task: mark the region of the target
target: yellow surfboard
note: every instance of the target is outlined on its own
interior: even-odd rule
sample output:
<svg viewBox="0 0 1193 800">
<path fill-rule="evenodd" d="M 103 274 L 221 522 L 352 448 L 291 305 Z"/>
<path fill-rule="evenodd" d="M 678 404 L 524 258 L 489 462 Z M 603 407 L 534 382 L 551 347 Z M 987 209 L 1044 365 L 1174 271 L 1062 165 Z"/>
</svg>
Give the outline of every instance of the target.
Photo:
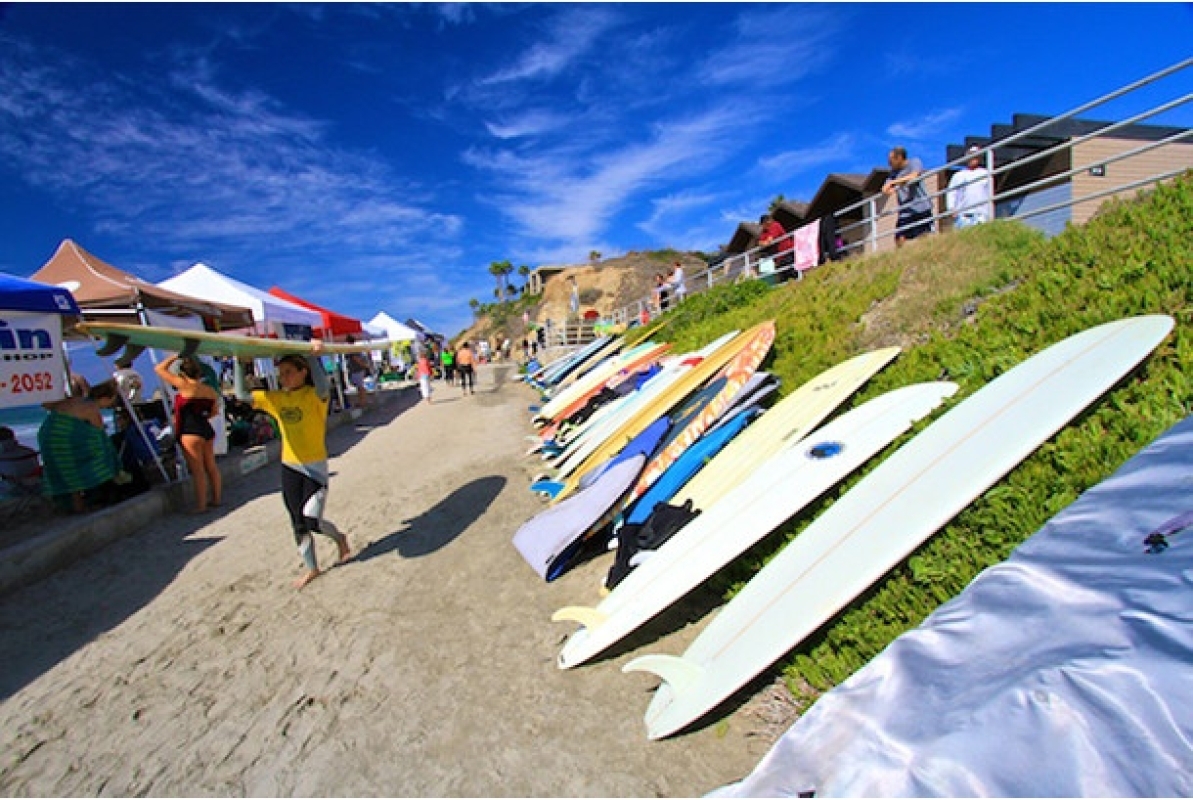
<svg viewBox="0 0 1193 800">
<path fill-rule="evenodd" d="M 706 509 L 749 476 L 756 468 L 778 452 L 799 442 L 850 396 L 899 354 L 900 347 L 890 347 L 859 355 L 825 371 L 804 384 L 764 413 L 735 437 L 668 502 L 678 506 L 691 499 L 695 509 Z"/>
</svg>

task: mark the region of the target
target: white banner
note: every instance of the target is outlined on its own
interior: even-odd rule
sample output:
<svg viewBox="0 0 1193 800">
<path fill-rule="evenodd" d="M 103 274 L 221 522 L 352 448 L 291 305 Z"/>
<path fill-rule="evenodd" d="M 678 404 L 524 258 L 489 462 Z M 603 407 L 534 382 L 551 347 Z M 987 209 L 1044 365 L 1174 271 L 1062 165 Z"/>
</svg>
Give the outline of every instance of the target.
<svg viewBox="0 0 1193 800">
<path fill-rule="evenodd" d="M 62 399 L 66 395 L 64 361 L 62 349 L 61 317 L 56 314 L 0 311 L 0 408 L 37 405 L 45 402 Z"/>
</svg>

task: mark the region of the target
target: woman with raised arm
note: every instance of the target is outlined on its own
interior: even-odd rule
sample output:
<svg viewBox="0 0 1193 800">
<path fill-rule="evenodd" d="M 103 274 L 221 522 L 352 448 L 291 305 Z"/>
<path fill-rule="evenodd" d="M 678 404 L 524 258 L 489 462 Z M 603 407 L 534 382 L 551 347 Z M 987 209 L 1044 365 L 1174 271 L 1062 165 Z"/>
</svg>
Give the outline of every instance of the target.
<svg viewBox="0 0 1193 800">
<path fill-rule="evenodd" d="M 203 367 L 195 357 L 173 354 L 155 366 L 155 373 L 175 390 L 173 423 L 175 432 L 191 475 L 195 501 L 195 506 L 191 513 L 201 514 L 207 511 L 208 505 L 219 506 L 222 502 L 222 477 L 215 460 L 214 445 L 215 431 L 209 419 L 220 409 L 220 396 L 203 378 Z M 177 373 L 171 369 L 178 362 Z"/>
</svg>

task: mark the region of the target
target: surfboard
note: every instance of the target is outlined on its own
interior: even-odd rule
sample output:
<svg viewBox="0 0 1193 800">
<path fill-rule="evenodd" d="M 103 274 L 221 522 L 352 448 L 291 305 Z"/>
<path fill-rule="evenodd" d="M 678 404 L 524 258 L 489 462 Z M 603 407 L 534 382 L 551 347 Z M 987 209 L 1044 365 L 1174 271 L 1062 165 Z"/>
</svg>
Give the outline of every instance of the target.
<svg viewBox="0 0 1193 800">
<path fill-rule="evenodd" d="M 522 525 L 512 538 L 514 546 L 534 571 L 546 581 L 558 558 L 573 545 L 577 538 L 575 531 L 578 524 L 589 524 L 593 508 L 603 506 L 607 508 L 620 498 L 638 475 L 645 463 L 647 456 L 639 454 L 623 461 L 605 471 L 598 480 L 586 489 L 575 493 L 566 500 L 545 510 Z"/>
<path fill-rule="evenodd" d="M 706 434 L 683 453 L 646 492 L 636 498 L 626 500 L 622 516 L 626 524 L 641 524 L 656 504 L 670 500 L 679 489 L 750 423 L 754 421 L 762 411 L 747 406 L 732 414 L 728 420 Z"/>
<path fill-rule="evenodd" d="M 162 327 L 152 327 L 118 323 L 103 323 L 87 322 L 78 325 L 79 330 L 105 342 L 96 350 L 100 355 L 110 355 L 127 346 L 155 349 L 186 354 L 242 358 L 264 358 L 295 354 L 315 354 L 311 343 L 306 341 L 276 339 Z M 392 342 L 373 340 L 354 344 L 324 342 L 321 355 L 346 354 L 388 349 Z"/>
<path fill-rule="evenodd" d="M 545 440 L 553 437 L 562 422 L 582 409 L 588 401 L 606 387 L 613 388 L 665 356 L 670 348 L 669 344 L 648 343 L 627 353 L 612 358 L 596 369 L 583 381 L 574 384 L 541 409 L 532 422 L 540 427 L 540 436 Z"/>
<path fill-rule="evenodd" d="M 761 409 L 762 403 L 779 389 L 781 381 L 775 376 L 769 373 L 755 371 L 747 383 L 732 400 L 722 416 L 707 432 L 711 432 L 724 423 L 742 409 L 751 406 L 757 406 Z"/>
<path fill-rule="evenodd" d="M 545 365 L 534 373 L 527 376 L 526 381 L 532 385 L 542 388 L 551 385 L 568 370 L 573 368 L 582 360 L 598 349 L 607 345 L 612 337 L 601 337 L 585 345 L 574 352 Z"/>
<path fill-rule="evenodd" d="M 601 463 L 619 450 L 640 431 L 710 379 L 761 333 L 765 327 L 774 323 L 763 323 L 742 333 L 706 357 L 697 365 L 682 374 L 668 385 L 650 402 L 628 417 L 588 455 L 586 459 L 574 469 L 564 482 L 565 486 L 556 499 L 561 499 L 574 491 L 580 478 L 590 469 Z"/>
<path fill-rule="evenodd" d="M 601 461 L 591 455 L 599 448 L 609 445 L 611 436 L 621 425 L 644 426 L 668 411 L 682 396 L 660 407 L 655 401 L 691 371 L 700 366 L 711 356 L 719 354 L 727 360 L 731 355 L 727 349 L 741 334 L 737 330 L 718 338 L 700 350 L 668 359 L 663 368 L 616 408 L 605 414 L 597 415 L 573 432 L 564 448 L 553 460 L 556 470 L 555 479 L 565 479 L 581 466 L 588 468 Z M 684 391 L 683 397 L 694 390 L 695 386 Z M 616 444 L 606 452 L 616 452 Z M 621 444 L 633 436 L 626 435 Z"/>
<path fill-rule="evenodd" d="M 601 361 L 620 350 L 625 342 L 619 337 L 608 337 L 603 343 L 601 347 L 596 348 L 583 357 L 578 358 L 558 375 L 553 380 L 548 389 L 552 395 L 569 385 Z"/>
<path fill-rule="evenodd" d="M 826 370 L 800 386 L 773 406 L 702 469 L 674 497 L 673 503 L 678 504 L 691 500 L 695 508 L 706 509 L 753 472 L 758 465 L 781 450 L 796 444 L 873 376 L 893 360 L 901 350 L 897 347 L 888 347 L 859 355 Z"/>
<path fill-rule="evenodd" d="M 692 367 L 686 359 L 670 364 L 633 393 L 600 409 L 586 422 L 570 432 L 562 447 L 553 451 L 549 460 L 555 469 L 555 479 L 562 481 L 586 460 L 626 418 L 648 404 L 669 385 Z"/>
<path fill-rule="evenodd" d="M 1174 326 L 1171 316 L 1151 315 L 1110 322 L 1075 334 L 1017 365 L 965 399 L 879 465 L 781 551 L 717 614 L 681 657 L 647 654 L 624 665 L 623 671 L 650 671 L 663 679 L 645 714 L 650 739 L 669 735 L 700 718 L 806 638 L 914 550 L 954 516 L 1131 371 L 1159 345 Z"/>
<path fill-rule="evenodd" d="M 585 626 L 572 635 L 557 658 L 560 668 L 574 667 L 601 652 L 669 607 L 883 449 L 958 390 L 955 383 L 940 382 L 913 385 L 889 392 L 839 417 L 797 447 L 782 451 L 760 466 L 754 476 L 731 491 L 670 538 L 659 550 L 628 574 L 596 608 L 563 608 L 552 619 L 576 621 Z"/>
<path fill-rule="evenodd" d="M 628 496 L 629 501 L 638 498 L 693 444 L 717 421 L 769 352 L 775 336 L 775 327 L 772 321 L 756 327 L 756 332 L 725 368 L 722 384 L 716 393 L 699 410 L 695 416 L 663 450 L 649 461 Z"/>
<path fill-rule="evenodd" d="M 541 425 L 559 418 L 565 417 L 579 409 L 588 398 L 623 370 L 631 370 L 639 363 L 661 356 L 669 348 L 668 344 L 645 343 L 622 353 L 611 356 L 595 367 L 585 376 L 556 394 L 538 410 L 534 421 Z"/>
</svg>

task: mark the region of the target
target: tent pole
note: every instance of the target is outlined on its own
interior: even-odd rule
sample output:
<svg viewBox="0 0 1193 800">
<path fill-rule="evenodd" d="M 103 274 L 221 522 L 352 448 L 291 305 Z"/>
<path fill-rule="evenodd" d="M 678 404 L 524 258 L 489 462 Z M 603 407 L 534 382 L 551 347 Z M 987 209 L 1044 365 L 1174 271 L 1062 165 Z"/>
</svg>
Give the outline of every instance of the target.
<svg viewBox="0 0 1193 800">
<path fill-rule="evenodd" d="M 169 484 L 171 479 L 158 452 L 155 442 L 151 442 L 140 418 L 122 393 L 118 392 L 121 396 L 123 402 L 130 415 L 130 418 L 147 446 L 165 483 Z M 168 421 L 173 419 L 173 405 L 169 390 L 159 378 L 159 386 L 163 401 L 163 406 L 167 412 Z M 185 462 L 185 458 L 179 458 L 180 440 L 179 434 L 175 430 L 173 449 L 175 449 L 175 464 L 179 466 L 180 477 L 187 477 Z M 137 313 L 142 325 L 146 327 L 151 327 L 142 302 L 138 297 L 137 306 Z M 156 367 L 157 361 L 154 349 L 149 349 L 150 359 Z"/>
</svg>

